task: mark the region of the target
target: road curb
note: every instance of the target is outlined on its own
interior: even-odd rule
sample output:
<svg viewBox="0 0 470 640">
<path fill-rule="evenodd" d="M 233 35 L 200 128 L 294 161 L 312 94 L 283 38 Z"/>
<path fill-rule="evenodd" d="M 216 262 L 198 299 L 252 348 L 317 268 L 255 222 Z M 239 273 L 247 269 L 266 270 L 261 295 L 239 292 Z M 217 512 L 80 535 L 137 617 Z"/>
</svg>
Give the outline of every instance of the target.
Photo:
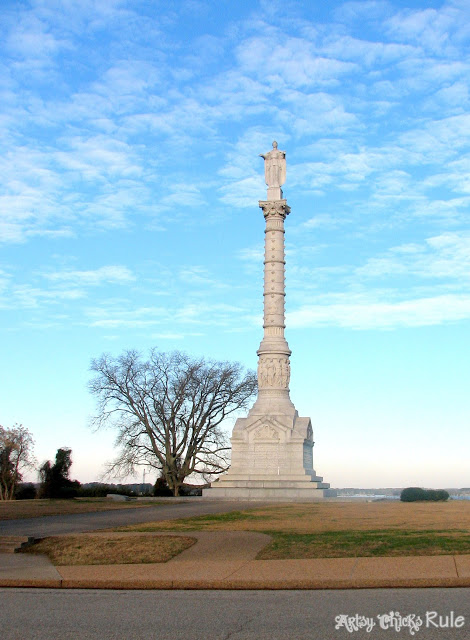
<svg viewBox="0 0 470 640">
<path fill-rule="evenodd" d="M 470 587 L 470 578 L 412 578 L 404 580 L 376 579 L 352 580 L 348 579 L 296 580 L 256 580 L 244 581 L 227 579 L 223 580 L 124 580 L 113 579 L 109 580 L 90 579 L 58 580 L 24 579 L 6 579 L 0 580 L 0 588 L 37 588 L 60 589 L 87 589 L 136 590 L 314 590 L 337 589 L 428 588 L 447 588 Z"/>
</svg>

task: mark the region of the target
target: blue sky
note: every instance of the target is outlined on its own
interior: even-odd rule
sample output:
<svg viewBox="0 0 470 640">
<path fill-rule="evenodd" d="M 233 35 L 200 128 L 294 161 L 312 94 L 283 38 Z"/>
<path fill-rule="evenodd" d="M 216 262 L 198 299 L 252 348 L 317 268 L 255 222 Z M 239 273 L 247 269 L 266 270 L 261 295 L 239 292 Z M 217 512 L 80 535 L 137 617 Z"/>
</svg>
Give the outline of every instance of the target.
<svg viewBox="0 0 470 640">
<path fill-rule="evenodd" d="M 1 361 L 0 424 L 24 423 L 35 435 L 37 461 L 52 458 L 60 445 L 73 448 L 73 475 L 83 482 L 95 480 L 113 454 L 113 432 L 92 433 L 88 422 L 95 406 L 86 389 L 90 360 L 105 351 L 117 354 L 127 348 L 181 349 L 198 356 L 239 361 L 253 369 L 262 334 L 263 217 L 257 202 L 266 196 L 261 153 L 268 151 L 274 138 L 287 153 L 287 179 L 283 190 L 292 211 L 286 222 L 287 339 L 292 350 L 291 396 L 300 414 L 312 417 L 315 438 L 314 467 L 334 486 L 469 486 L 470 274 L 470 113 L 470 6 L 467 0 L 352 1 L 229 1 L 7 0 L 0 10 L 0 127 L 1 131 L 0 252 Z"/>
</svg>

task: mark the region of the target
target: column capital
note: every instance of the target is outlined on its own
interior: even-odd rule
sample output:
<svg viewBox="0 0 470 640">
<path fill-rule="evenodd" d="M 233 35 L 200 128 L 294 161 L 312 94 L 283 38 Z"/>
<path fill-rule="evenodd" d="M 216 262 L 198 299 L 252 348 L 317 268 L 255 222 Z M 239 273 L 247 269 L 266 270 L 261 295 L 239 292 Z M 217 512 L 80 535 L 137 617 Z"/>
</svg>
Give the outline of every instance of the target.
<svg viewBox="0 0 470 640">
<path fill-rule="evenodd" d="M 291 210 L 289 206 L 288 207 L 287 202 L 284 198 L 283 200 L 275 200 L 259 201 L 259 207 L 262 208 L 264 217 L 266 218 L 276 216 L 280 216 L 284 219 L 289 214 Z"/>
</svg>

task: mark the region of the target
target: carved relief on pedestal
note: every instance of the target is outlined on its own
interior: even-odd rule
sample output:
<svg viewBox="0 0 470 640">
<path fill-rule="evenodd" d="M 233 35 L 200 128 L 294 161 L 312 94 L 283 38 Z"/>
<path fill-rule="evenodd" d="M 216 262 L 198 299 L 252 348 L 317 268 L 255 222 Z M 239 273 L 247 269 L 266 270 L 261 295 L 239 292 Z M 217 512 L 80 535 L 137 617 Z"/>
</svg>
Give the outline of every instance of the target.
<svg viewBox="0 0 470 640">
<path fill-rule="evenodd" d="M 278 441 L 280 440 L 280 436 L 278 431 L 273 427 L 269 425 L 265 425 L 260 427 L 256 430 L 254 435 L 254 439 L 273 440 Z"/>
<path fill-rule="evenodd" d="M 260 359 L 258 366 L 258 383 L 261 388 L 281 388 L 288 389 L 290 378 L 290 365 L 288 357 L 264 357 Z"/>
<path fill-rule="evenodd" d="M 314 440 L 313 439 L 313 430 L 311 424 L 309 424 L 307 430 L 307 439 L 310 441 Z"/>
<path fill-rule="evenodd" d="M 305 469 L 309 470 L 313 469 L 313 455 L 312 448 L 308 446 L 304 446 L 303 451 L 303 465 Z"/>
</svg>

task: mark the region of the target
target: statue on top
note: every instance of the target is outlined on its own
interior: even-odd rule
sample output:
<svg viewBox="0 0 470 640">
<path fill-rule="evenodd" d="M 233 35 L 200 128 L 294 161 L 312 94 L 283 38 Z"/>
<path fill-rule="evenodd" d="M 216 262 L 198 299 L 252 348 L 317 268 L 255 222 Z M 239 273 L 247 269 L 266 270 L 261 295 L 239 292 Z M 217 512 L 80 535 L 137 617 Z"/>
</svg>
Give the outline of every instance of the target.
<svg viewBox="0 0 470 640">
<path fill-rule="evenodd" d="M 268 188 L 273 187 L 279 188 L 284 184 L 286 176 L 286 158 L 285 160 L 286 152 L 278 150 L 278 143 L 274 140 L 272 144 L 273 149 L 269 152 L 265 154 L 258 154 L 265 159 L 265 181 Z"/>
</svg>

